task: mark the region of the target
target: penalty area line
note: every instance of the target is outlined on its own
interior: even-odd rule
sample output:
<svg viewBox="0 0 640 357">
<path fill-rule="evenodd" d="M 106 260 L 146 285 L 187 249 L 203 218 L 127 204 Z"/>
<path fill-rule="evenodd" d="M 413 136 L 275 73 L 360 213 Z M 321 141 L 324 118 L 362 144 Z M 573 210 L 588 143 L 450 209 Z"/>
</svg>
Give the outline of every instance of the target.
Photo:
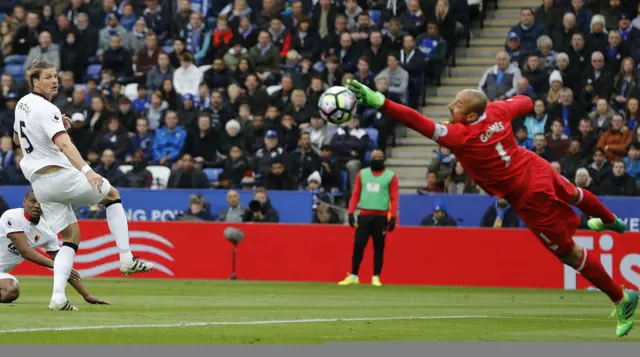
<svg viewBox="0 0 640 357">
<path fill-rule="evenodd" d="M 382 317 L 338 318 L 301 319 L 279 320 L 234 321 L 218 321 L 177 323 L 155 324 L 132 324 L 110 325 L 71 326 L 55 327 L 31 328 L 21 328 L 0 330 L 0 334 L 44 332 L 64 331 L 122 329 L 139 329 L 162 328 L 196 327 L 246 325 L 270 325 L 293 324 L 317 323 L 351 322 L 374 321 L 388 321 L 429 320 L 479 319 L 547 320 L 570 321 L 612 321 L 608 319 L 586 318 L 560 318 L 546 317 L 524 316 L 501 316 L 479 315 L 446 315 L 444 316 L 416 316 Z"/>
</svg>

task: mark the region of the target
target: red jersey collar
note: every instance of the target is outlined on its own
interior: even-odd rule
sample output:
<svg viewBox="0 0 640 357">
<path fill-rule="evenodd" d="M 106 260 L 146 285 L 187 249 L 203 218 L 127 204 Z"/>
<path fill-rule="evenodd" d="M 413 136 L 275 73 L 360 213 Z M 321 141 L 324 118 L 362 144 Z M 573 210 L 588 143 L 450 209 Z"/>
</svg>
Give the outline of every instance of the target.
<svg viewBox="0 0 640 357">
<path fill-rule="evenodd" d="M 25 209 L 24 212 L 24 216 L 30 223 L 37 224 L 37 222 L 33 222 L 31 218 L 26 211 Z"/>
</svg>

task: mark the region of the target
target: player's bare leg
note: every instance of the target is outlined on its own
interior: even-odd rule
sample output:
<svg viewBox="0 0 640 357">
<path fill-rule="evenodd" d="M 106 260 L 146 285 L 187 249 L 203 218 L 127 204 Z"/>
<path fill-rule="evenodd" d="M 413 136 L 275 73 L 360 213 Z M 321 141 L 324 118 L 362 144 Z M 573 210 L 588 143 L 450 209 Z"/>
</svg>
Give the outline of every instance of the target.
<svg viewBox="0 0 640 357">
<path fill-rule="evenodd" d="M 0 279 L 0 303 L 11 303 L 18 299 L 20 293 L 19 284 L 17 280 L 11 279 Z"/>
<path fill-rule="evenodd" d="M 626 225 L 622 220 L 618 218 L 594 195 L 590 191 L 581 188 L 577 188 L 573 196 L 568 203 L 575 206 L 588 216 L 593 218 L 589 219 L 588 224 L 589 228 L 595 231 L 611 230 L 618 233 L 622 233 L 626 231 Z"/>
<path fill-rule="evenodd" d="M 63 243 L 54 261 L 54 282 L 52 298 L 49 305 L 49 309 L 54 310 L 79 310 L 70 304 L 66 296 L 66 286 L 73 266 L 73 262 L 80 242 L 80 231 L 78 223 L 74 222 L 60 232 L 63 239 Z"/>
<path fill-rule="evenodd" d="M 109 192 L 105 199 L 101 202 L 106 208 L 106 214 L 109 228 L 112 234 L 115 238 L 117 247 L 119 251 L 119 256 L 121 265 L 120 270 L 123 275 L 129 275 L 137 273 L 142 273 L 150 271 L 153 267 L 152 263 L 138 260 L 133 256 L 130 248 L 129 239 L 128 221 L 122 203 L 120 196 L 119 191 L 112 186 Z"/>
<path fill-rule="evenodd" d="M 556 255 L 563 263 L 572 267 L 582 275 L 588 281 L 607 295 L 615 305 L 615 310 L 614 314 L 618 320 L 616 334 L 620 337 L 627 335 L 629 331 L 633 328 L 634 317 L 639 297 L 636 291 L 625 289 L 617 285 L 605 270 L 601 263 L 596 257 L 589 255 L 587 250 L 575 243 L 568 253 Z"/>
</svg>

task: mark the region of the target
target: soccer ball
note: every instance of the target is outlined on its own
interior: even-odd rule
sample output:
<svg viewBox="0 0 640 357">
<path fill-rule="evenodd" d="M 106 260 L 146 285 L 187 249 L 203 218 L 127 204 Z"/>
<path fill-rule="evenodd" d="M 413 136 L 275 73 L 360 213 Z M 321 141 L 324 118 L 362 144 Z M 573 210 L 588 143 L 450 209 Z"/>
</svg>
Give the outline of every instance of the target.
<svg viewBox="0 0 640 357">
<path fill-rule="evenodd" d="M 342 124 L 350 120 L 355 113 L 357 108 L 357 101 L 355 95 L 345 87 L 339 86 L 335 86 L 326 90 L 320 97 L 318 104 L 320 115 L 326 120 L 337 125 Z"/>
</svg>

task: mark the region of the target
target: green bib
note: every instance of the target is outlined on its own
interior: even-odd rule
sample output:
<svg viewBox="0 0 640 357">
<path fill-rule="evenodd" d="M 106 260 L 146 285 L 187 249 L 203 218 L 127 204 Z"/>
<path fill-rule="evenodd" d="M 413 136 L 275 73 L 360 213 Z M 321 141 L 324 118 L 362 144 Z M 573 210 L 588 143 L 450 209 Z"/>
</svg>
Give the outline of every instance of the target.
<svg viewBox="0 0 640 357">
<path fill-rule="evenodd" d="M 386 168 L 380 176 L 374 176 L 370 168 L 365 168 L 360 171 L 361 186 L 362 186 L 359 203 L 360 209 L 385 211 L 389 210 L 390 199 L 389 188 L 391 182 L 396 173 Z"/>
</svg>

